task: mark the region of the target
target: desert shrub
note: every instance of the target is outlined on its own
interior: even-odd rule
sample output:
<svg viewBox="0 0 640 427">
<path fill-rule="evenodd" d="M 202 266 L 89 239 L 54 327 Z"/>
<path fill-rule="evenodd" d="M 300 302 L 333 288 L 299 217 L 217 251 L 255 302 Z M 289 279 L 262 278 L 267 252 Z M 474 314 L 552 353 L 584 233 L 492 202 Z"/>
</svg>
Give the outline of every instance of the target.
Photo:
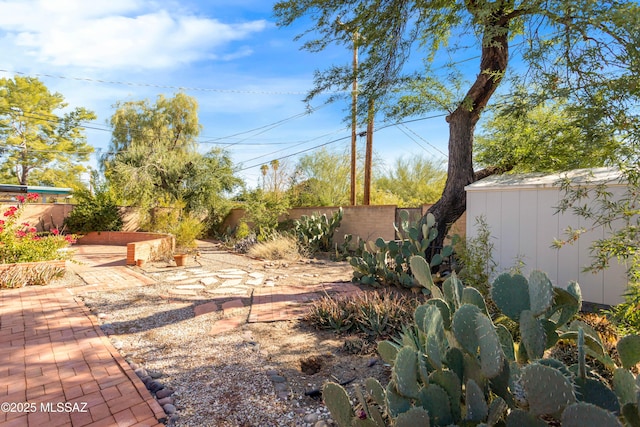
<svg viewBox="0 0 640 427">
<path fill-rule="evenodd" d="M 93 231 L 121 231 L 123 224 L 119 209 L 112 194 L 104 188 L 98 187 L 94 195 L 87 190 L 81 190 L 74 192 L 74 197 L 79 201 L 65 220 L 65 227 L 73 233 L 85 233 Z"/>
<path fill-rule="evenodd" d="M 170 229 L 176 240 L 176 247 L 183 249 L 192 249 L 196 247 L 196 239 L 201 236 L 205 228 L 205 224 L 197 217 L 191 214 L 187 214 L 181 216 L 176 224 Z"/>
<path fill-rule="evenodd" d="M 327 296 L 313 302 L 305 320 L 318 329 L 329 329 L 338 333 L 349 332 L 361 332 L 370 340 L 386 338 L 399 334 L 402 330 L 403 325 L 412 319 L 414 309 L 420 302 L 419 298 L 411 297 L 386 289 L 379 291 L 369 291 L 356 294 L 352 296 L 335 298 Z"/>
<path fill-rule="evenodd" d="M 296 239 L 289 235 L 283 235 L 277 234 L 272 236 L 269 240 L 261 241 L 250 247 L 247 253 L 253 257 L 271 260 L 296 260 L 302 257 L 298 243 Z"/>
<path fill-rule="evenodd" d="M 640 310 L 637 309 L 640 307 L 640 284 L 634 283 L 628 286 L 628 288 L 624 295 L 624 301 L 620 304 L 616 305 L 605 311 L 606 315 L 611 319 L 611 321 L 617 328 L 621 334 L 632 333 L 640 333 Z"/>
<path fill-rule="evenodd" d="M 31 265 L 26 266 L 17 264 L 0 272 L 0 288 L 19 288 L 27 286 L 42 286 L 47 284 L 54 279 L 64 275 L 65 269 L 61 267 L 49 264 Z"/>
<path fill-rule="evenodd" d="M 477 230 L 477 236 L 459 241 L 455 248 L 456 252 L 456 259 L 460 266 L 459 278 L 467 285 L 478 289 L 485 298 L 489 295 L 489 281 L 496 271 L 497 264 L 492 257 L 494 245 L 491 239 L 491 232 L 484 216 L 480 216 L 475 218 Z"/>
<path fill-rule="evenodd" d="M 236 239 L 241 240 L 249 236 L 251 233 L 250 229 L 246 222 L 242 221 L 238 225 L 236 229 L 235 228 L 234 236 Z"/>
</svg>

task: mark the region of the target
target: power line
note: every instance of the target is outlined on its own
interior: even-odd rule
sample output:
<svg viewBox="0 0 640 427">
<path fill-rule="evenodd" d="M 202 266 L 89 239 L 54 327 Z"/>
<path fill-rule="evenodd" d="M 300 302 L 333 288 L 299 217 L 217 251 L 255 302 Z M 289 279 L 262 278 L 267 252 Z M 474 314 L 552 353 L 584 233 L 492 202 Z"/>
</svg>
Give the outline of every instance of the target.
<svg viewBox="0 0 640 427">
<path fill-rule="evenodd" d="M 30 76 L 52 78 L 79 81 L 94 83 L 141 87 L 147 87 L 163 89 L 171 89 L 183 91 L 213 92 L 222 93 L 245 94 L 280 95 L 306 95 L 308 92 L 290 91 L 261 91 L 249 90 L 229 89 L 207 88 L 183 86 L 163 85 L 147 83 L 117 81 L 79 77 L 74 77 L 41 73 L 28 73 L 17 71 L 12 71 L 4 69 L 0 69 L 0 71 L 9 74 L 14 74 L 26 76 Z"/>
</svg>

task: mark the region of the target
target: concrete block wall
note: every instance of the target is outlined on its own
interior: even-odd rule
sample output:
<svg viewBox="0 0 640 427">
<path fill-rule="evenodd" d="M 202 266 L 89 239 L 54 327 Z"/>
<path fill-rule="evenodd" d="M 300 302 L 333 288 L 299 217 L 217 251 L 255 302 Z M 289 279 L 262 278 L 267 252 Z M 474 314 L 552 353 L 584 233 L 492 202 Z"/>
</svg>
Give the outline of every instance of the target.
<svg viewBox="0 0 640 427">
<path fill-rule="evenodd" d="M 396 220 L 397 211 L 404 210 L 394 205 L 370 206 L 349 206 L 343 207 L 343 220 L 334 237 L 334 242 L 339 244 L 344 241 L 344 236 L 350 233 L 353 237 L 353 242 L 357 242 L 357 237 L 367 242 L 374 241 L 379 237 L 385 240 L 392 240 L 397 238 L 394 227 Z M 320 214 L 332 215 L 340 207 L 305 207 L 303 208 L 293 208 L 289 210 L 287 215 L 281 217 L 281 221 L 288 219 L 295 220 L 304 215 L 310 216 Z M 233 209 L 225 220 L 224 228 L 229 227 L 234 228 L 242 219 L 245 211 L 241 209 Z M 453 226 L 451 232 L 464 236 L 465 230 L 466 217 L 464 214 Z M 424 214 L 431 205 L 423 205 L 422 207 L 413 209 Z"/>
<path fill-rule="evenodd" d="M 47 231 L 55 227 L 62 228 L 65 219 L 73 209 L 73 205 L 69 204 L 28 203 L 24 207 L 22 214 L 17 222 L 20 223 L 26 222 L 35 227 L 39 231 Z M 10 203 L 2 203 L 0 206 L 0 214 L 5 212 L 9 207 L 17 205 Z"/>
</svg>

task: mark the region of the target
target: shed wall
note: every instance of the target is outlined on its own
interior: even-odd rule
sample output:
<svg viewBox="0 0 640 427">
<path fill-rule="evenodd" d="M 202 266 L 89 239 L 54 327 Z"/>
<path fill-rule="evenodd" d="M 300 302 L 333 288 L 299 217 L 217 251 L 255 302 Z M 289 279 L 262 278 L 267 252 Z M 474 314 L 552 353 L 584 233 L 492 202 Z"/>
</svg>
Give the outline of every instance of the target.
<svg viewBox="0 0 640 427">
<path fill-rule="evenodd" d="M 590 245 L 596 240 L 604 237 L 604 228 L 596 227 L 570 212 L 555 214 L 562 195 L 558 187 L 519 188 L 515 186 L 506 186 L 503 188 L 475 189 L 467 191 L 467 214 L 466 235 L 470 238 L 476 236 L 478 231 L 477 218 L 484 216 L 489 228 L 494 246 L 493 258 L 497 265 L 497 274 L 510 270 L 520 260 L 524 262 L 523 272 L 526 276 L 533 270 L 545 271 L 555 286 L 566 287 L 569 282 L 574 281 L 580 283 L 584 301 L 613 305 L 621 302 L 628 283 L 624 266 L 613 260 L 609 269 L 595 274 L 583 272 L 584 267 L 590 264 Z M 588 230 L 573 244 L 568 244 L 559 249 L 552 248 L 552 244 L 555 238 L 563 238 L 565 229 L 569 226 L 575 228 L 584 227 Z M 614 193 L 622 194 L 624 187 L 611 187 Z"/>
</svg>

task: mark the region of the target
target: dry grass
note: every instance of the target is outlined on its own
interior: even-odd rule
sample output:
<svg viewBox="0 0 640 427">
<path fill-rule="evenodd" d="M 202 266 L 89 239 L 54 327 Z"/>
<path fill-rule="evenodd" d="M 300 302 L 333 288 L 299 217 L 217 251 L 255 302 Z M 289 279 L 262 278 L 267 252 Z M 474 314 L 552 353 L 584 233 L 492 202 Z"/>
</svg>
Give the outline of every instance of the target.
<svg viewBox="0 0 640 427">
<path fill-rule="evenodd" d="M 283 260 L 294 261 L 303 258 L 297 241 L 293 236 L 277 235 L 273 239 L 255 244 L 249 249 L 248 254 L 250 256 L 270 260 Z"/>
</svg>

